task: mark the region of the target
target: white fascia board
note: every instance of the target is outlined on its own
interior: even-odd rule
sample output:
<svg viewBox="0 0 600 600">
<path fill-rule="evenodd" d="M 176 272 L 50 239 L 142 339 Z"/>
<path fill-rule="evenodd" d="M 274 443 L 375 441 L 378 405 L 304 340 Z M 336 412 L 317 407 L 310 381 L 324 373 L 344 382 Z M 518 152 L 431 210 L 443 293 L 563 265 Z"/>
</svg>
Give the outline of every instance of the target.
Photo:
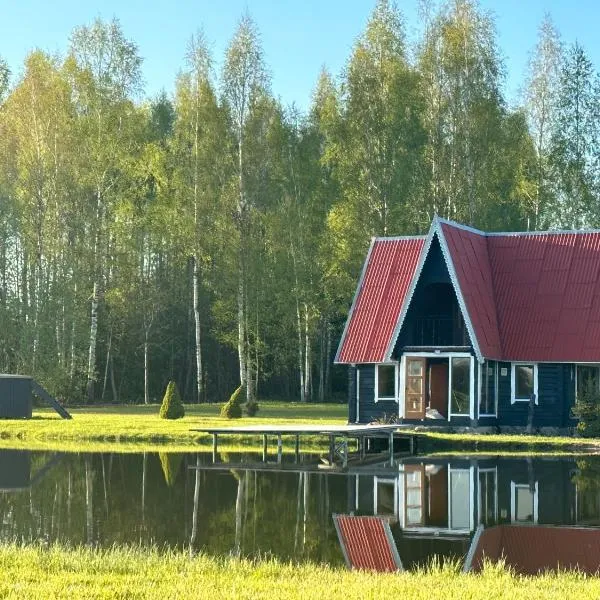
<svg viewBox="0 0 600 600">
<path fill-rule="evenodd" d="M 393 331 L 384 357 L 384 361 L 390 361 L 393 350 L 398 336 L 404 321 L 418 282 L 432 243 L 435 232 L 434 225 L 436 220 L 434 220 L 423 245 L 417 266 L 407 293 L 404 299 L 401 311 Z"/>
<path fill-rule="evenodd" d="M 442 221 L 436 216 L 432 225 L 432 228 L 438 236 L 439 242 L 455 293 L 466 324 L 469 335 L 477 358 L 481 364 L 484 360 L 472 323 L 458 280 L 455 267 L 452 260 L 448 245 L 441 226 Z"/>
</svg>

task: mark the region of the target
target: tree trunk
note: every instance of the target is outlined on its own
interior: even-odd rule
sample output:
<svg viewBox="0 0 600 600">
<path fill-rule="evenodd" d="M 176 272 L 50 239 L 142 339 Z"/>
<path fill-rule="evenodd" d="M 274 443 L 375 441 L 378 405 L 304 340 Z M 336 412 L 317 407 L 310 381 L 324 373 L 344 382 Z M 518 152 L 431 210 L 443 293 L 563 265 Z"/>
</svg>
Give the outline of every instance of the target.
<svg viewBox="0 0 600 600">
<path fill-rule="evenodd" d="M 148 368 L 149 370 L 149 332 L 148 328 L 145 329 L 144 346 L 144 404 L 149 405 L 149 384 L 148 379 L 149 373 Z"/>
<path fill-rule="evenodd" d="M 88 402 L 93 402 L 94 398 L 94 386 L 96 378 L 96 352 L 98 321 L 99 289 L 98 282 L 94 282 L 91 304 L 91 320 L 89 346 L 88 359 L 87 388 L 87 398 Z"/>
<path fill-rule="evenodd" d="M 201 342 L 201 327 L 199 303 L 199 269 L 197 255 L 193 259 L 193 305 L 195 329 L 195 353 L 196 365 L 197 387 L 197 400 L 199 404 L 204 400 L 203 395 L 203 389 L 204 385 L 203 376 L 202 351 Z"/>
</svg>

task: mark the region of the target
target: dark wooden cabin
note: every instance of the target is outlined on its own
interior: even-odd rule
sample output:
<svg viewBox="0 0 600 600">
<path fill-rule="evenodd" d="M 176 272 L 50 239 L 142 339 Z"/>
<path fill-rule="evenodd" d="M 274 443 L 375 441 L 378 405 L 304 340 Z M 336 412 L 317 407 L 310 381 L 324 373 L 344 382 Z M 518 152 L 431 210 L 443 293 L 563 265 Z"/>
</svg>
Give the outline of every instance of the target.
<svg viewBox="0 0 600 600">
<path fill-rule="evenodd" d="M 424 425 L 479 426 L 526 426 L 533 396 L 533 427 L 565 428 L 574 425 L 571 410 L 584 386 L 590 384 L 600 390 L 600 231 L 556 232 L 488 233 L 435 217 L 427 237 L 373 238 L 336 356 L 336 363 L 349 365 L 349 422 L 365 423 L 392 415 L 406 422 Z"/>
</svg>

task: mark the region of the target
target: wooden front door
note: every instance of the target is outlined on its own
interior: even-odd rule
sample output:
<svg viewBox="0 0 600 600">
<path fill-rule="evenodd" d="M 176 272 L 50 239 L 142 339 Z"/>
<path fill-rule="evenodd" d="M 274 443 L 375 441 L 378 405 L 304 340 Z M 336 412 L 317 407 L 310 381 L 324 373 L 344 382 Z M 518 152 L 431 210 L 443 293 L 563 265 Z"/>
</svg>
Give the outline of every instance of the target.
<svg viewBox="0 0 600 600">
<path fill-rule="evenodd" d="M 429 404 L 430 408 L 437 410 L 443 417 L 447 417 L 448 401 L 448 383 L 449 368 L 448 359 L 445 362 L 429 365 Z"/>
<path fill-rule="evenodd" d="M 422 358 L 406 357 L 406 363 L 405 386 L 405 418 L 410 419 L 425 419 L 425 379 L 426 359 Z"/>
</svg>

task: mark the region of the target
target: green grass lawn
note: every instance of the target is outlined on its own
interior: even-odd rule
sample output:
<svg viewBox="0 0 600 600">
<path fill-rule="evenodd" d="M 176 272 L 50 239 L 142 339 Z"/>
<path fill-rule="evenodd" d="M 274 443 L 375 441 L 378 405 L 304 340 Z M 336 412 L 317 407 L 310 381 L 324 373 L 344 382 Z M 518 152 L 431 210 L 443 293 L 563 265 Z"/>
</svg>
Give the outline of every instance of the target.
<svg viewBox="0 0 600 600">
<path fill-rule="evenodd" d="M 306 404 L 286 402 L 261 402 L 257 417 L 231 420 L 223 419 L 219 416 L 220 404 L 186 405 L 186 417 L 176 420 L 161 420 L 158 415 L 159 405 L 124 405 L 70 409 L 73 420 L 63 420 L 52 409 L 35 409 L 31 420 L 0 420 L 0 447 L 58 450 L 118 451 L 164 450 L 166 444 L 171 451 L 196 451 L 199 444 L 206 446 L 211 443 L 211 437 L 191 430 L 197 428 L 239 426 L 247 424 L 280 424 L 303 423 L 344 424 L 347 419 L 347 407 L 342 404 Z M 247 438 L 232 437 L 228 443 L 224 440 L 218 446 L 232 450 L 241 443 L 251 441 Z M 257 449 L 259 445 L 254 437 L 254 445 Z"/>
<path fill-rule="evenodd" d="M 186 416 L 178 420 L 163 420 L 158 417 L 159 405 L 122 405 L 70 409 L 73 416 L 73 420 L 63 420 L 51 409 L 35 409 L 32 420 L 0 420 L 0 447 L 48 450 L 125 451 L 193 451 L 202 448 L 208 449 L 211 442 L 211 436 L 192 431 L 197 428 L 239 426 L 250 424 L 344 424 L 347 420 L 347 406 L 343 404 L 305 404 L 294 402 L 280 402 L 262 401 L 257 417 L 232 420 L 221 419 L 219 415 L 220 404 L 186 405 Z M 421 451 L 471 452 L 478 451 L 503 453 L 520 452 L 580 453 L 600 450 L 600 439 L 514 435 L 426 433 L 419 431 Z M 260 448 L 256 438 L 230 436 L 220 441 L 219 448 L 231 451 L 247 447 Z M 305 450 L 322 448 L 313 437 L 304 443 Z M 293 441 L 284 437 L 284 450 L 291 450 Z"/>
<path fill-rule="evenodd" d="M 542 598 L 561 600 L 568 598 L 600 598 L 600 578 L 573 573 L 547 574 L 537 577 L 521 577 L 506 571 L 498 566 L 490 566 L 480 575 L 464 575 L 455 567 L 433 567 L 412 573 L 398 574 L 376 574 L 315 565 L 291 565 L 269 560 L 253 562 L 230 558 L 218 559 L 202 556 L 190 557 L 187 553 L 121 548 L 106 550 L 24 547 L 0 546 L 0 597 L 23 600 L 61 598 L 77 600 L 126 598 L 169 599 L 189 598 L 232 599 L 347 599 L 409 598 L 413 600 L 462 599 L 502 599 L 527 600 Z"/>
</svg>

